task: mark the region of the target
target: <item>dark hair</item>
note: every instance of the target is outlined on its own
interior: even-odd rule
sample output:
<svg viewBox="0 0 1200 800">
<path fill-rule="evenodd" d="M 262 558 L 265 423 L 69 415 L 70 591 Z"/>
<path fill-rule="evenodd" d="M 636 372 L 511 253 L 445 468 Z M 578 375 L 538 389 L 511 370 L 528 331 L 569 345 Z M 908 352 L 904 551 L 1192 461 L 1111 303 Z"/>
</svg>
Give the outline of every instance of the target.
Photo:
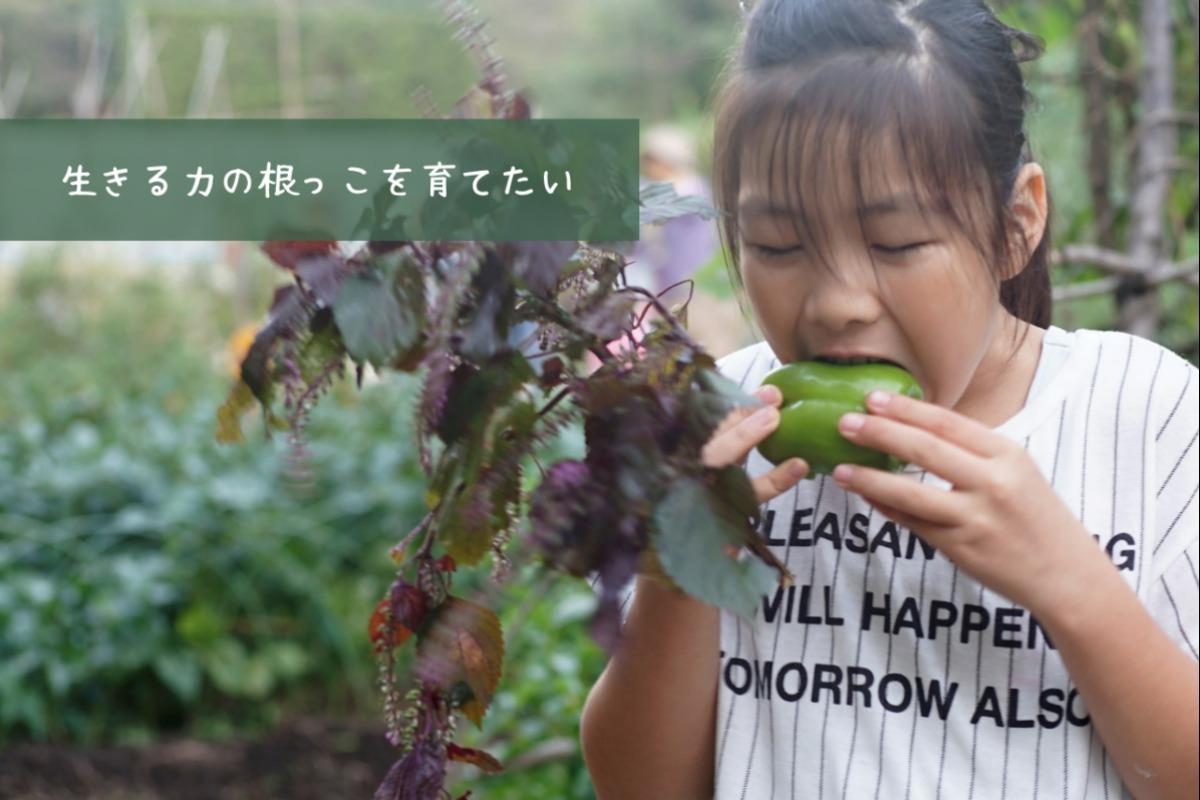
<svg viewBox="0 0 1200 800">
<path fill-rule="evenodd" d="M 908 173 L 922 208 L 947 213 L 982 253 L 990 254 L 1001 303 L 1013 316 L 1044 328 L 1050 323 L 1051 295 L 1048 267 L 1049 226 L 1032 254 L 1025 245 L 1014 252 L 1008 203 L 1019 169 L 1031 158 L 1024 132 L 1024 108 L 1029 99 L 1018 64 L 1039 55 L 1043 46 L 1037 38 L 1001 23 L 982 0 L 761 0 L 747 15 L 739 43 L 724 71 L 716 100 L 713 152 L 714 199 L 722 215 L 720 231 L 733 262 L 727 265 L 744 312 L 746 308 L 740 269 L 738 199 L 744 154 L 765 154 L 771 204 L 785 207 L 792 224 L 810 234 L 820 234 L 803 192 L 796 190 L 806 179 L 820 185 L 840 174 L 830 163 L 849 164 L 851 187 L 862 211 L 862 172 L 872 169 L 871 155 L 891 147 Z M 1029 261 L 1012 279 L 1002 279 L 997 264 L 1017 264 L 1022 257 Z M 777 177 L 784 182 L 782 195 L 777 193 Z M 829 157 L 840 150 L 842 160 Z"/>
</svg>

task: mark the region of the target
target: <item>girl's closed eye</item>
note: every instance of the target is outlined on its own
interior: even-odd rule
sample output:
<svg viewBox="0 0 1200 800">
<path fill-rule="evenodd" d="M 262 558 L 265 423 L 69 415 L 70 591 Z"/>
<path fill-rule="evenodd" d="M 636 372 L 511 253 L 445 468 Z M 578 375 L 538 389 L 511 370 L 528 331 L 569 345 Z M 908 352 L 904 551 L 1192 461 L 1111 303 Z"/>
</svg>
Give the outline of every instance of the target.
<svg viewBox="0 0 1200 800">
<path fill-rule="evenodd" d="M 894 255 L 905 254 L 915 251 L 934 243 L 931 241 L 916 241 L 902 244 L 889 244 L 877 243 L 872 246 L 878 251 L 888 255 Z"/>
<path fill-rule="evenodd" d="M 803 246 L 798 244 L 785 246 L 776 246 L 754 243 L 746 243 L 750 249 L 760 256 L 766 259 L 782 259 L 795 256 L 804 251 Z"/>
</svg>

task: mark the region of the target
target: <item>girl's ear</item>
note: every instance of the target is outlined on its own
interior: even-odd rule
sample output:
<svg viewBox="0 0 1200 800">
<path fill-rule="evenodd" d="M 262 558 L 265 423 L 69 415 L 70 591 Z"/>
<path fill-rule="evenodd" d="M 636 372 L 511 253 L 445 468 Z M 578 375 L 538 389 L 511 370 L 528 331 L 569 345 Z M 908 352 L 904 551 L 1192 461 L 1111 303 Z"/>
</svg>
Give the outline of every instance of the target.
<svg viewBox="0 0 1200 800">
<path fill-rule="evenodd" d="M 1021 272 L 1040 243 L 1046 228 L 1048 206 L 1044 173 L 1040 165 L 1030 161 L 1022 166 L 1014 183 L 1010 204 L 1010 218 L 1016 222 L 1014 249 L 1015 263 L 1009 265 L 1004 278 L 1011 279 Z"/>
</svg>

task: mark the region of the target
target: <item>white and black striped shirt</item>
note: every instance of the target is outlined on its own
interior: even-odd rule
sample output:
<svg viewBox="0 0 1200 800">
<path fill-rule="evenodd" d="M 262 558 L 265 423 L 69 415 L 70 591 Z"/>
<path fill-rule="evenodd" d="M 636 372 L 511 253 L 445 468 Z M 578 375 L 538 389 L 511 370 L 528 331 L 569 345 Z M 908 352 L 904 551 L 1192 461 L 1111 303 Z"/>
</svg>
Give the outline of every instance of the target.
<svg viewBox="0 0 1200 800">
<path fill-rule="evenodd" d="M 764 596 L 751 625 L 722 610 L 715 762 L 715 796 L 721 800 L 768 800 L 804 798 L 902 798 L 968 800 L 987 798 L 1119 798 L 1128 796 L 1057 653 L 1029 613 L 975 582 L 901 526 L 880 517 L 858 495 L 849 495 L 824 476 L 817 475 L 764 505 L 760 532 L 796 577 L 796 586 Z M 1047 331 L 1039 366 L 1024 408 L 995 430 L 1024 445 L 1057 492 L 1098 541 L 1168 636 L 1195 659 L 1200 642 L 1198 631 L 1198 429 L 1200 384 L 1195 367 L 1154 342 L 1119 332 L 1084 330 L 1068 332 L 1052 325 Z M 720 359 L 721 372 L 751 392 L 778 362 L 765 340 Z M 771 466 L 754 450 L 746 465 L 751 477 L 765 473 Z M 947 486 L 936 476 L 914 469 L 923 482 Z"/>
</svg>

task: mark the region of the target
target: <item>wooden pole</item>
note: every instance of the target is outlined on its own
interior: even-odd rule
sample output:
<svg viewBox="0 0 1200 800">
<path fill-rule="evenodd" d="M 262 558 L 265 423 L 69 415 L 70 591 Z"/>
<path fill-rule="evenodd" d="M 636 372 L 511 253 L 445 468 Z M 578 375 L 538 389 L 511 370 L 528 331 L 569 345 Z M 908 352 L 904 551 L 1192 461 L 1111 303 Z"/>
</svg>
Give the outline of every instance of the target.
<svg viewBox="0 0 1200 800">
<path fill-rule="evenodd" d="M 1171 0 L 1142 0 L 1141 30 L 1143 66 L 1139 86 L 1141 117 L 1138 129 L 1130 208 L 1130 230 L 1128 252 L 1134 262 L 1145 265 L 1159 263 L 1165 259 L 1164 219 L 1176 142 L 1172 105 L 1174 46 L 1171 34 Z M 1146 279 L 1146 272 L 1123 276 L 1117 288 L 1118 325 L 1122 330 L 1151 339 L 1157 334 L 1160 314 L 1157 292 Z"/>
</svg>

